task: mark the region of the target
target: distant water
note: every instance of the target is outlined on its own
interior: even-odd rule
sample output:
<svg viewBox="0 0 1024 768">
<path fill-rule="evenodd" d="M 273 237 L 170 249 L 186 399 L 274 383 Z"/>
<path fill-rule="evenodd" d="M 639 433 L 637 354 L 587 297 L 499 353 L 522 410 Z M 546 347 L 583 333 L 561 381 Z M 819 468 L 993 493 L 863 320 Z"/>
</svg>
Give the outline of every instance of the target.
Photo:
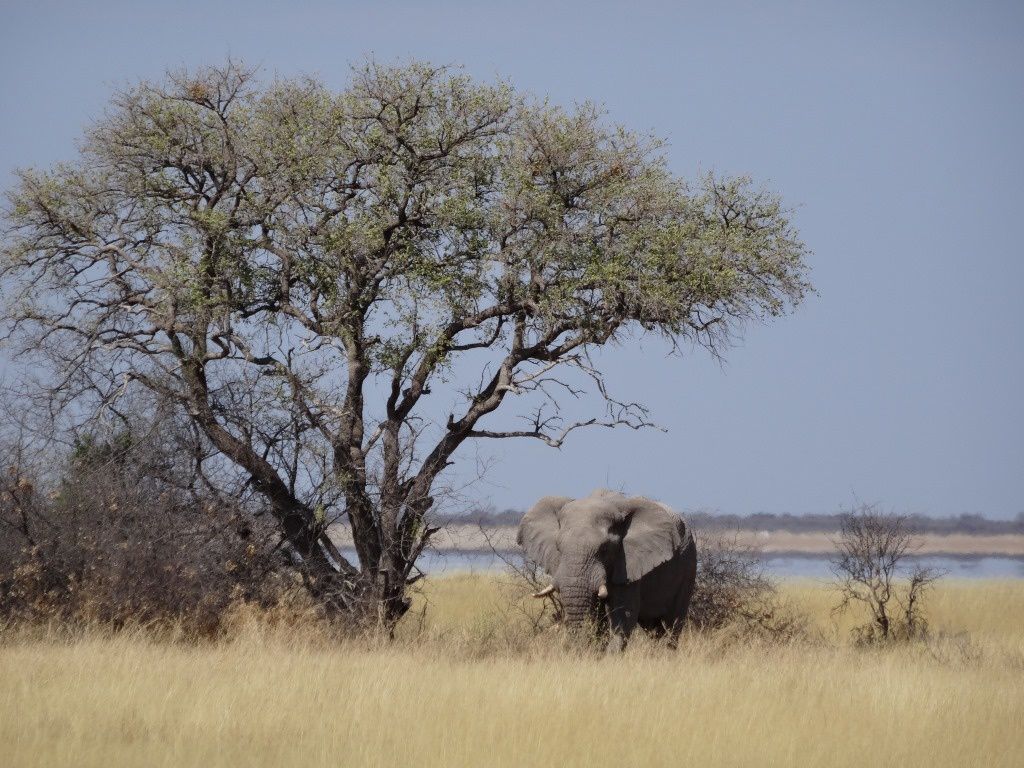
<svg viewBox="0 0 1024 768">
<path fill-rule="evenodd" d="M 907 559 L 913 562 L 942 571 L 950 578 L 1024 578 L 1024 558 L 1012 557 L 995 557 L 966 555 L 953 557 L 949 556 L 925 556 Z M 832 574 L 829 568 L 829 559 L 823 555 L 779 556 L 772 555 L 761 558 L 768 572 L 778 577 L 830 578 Z"/>
<path fill-rule="evenodd" d="M 997 557 L 967 555 L 963 556 L 927 556 L 908 559 L 944 571 L 947 576 L 953 578 L 1024 578 L 1024 557 Z M 520 556 L 515 553 L 496 553 L 488 551 L 427 551 L 420 557 L 419 566 L 429 575 L 462 572 L 499 572 L 506 569 L 507 562 L 520 563 Z M 762 560 L 768 573 L 781 578 L 827 578 L 831 576 L 828 558 L 823 555 L 765 555 Z M 354 561 L 355 557 L 354 550 L 346 549 L 342 553 Z"/>
</svg>

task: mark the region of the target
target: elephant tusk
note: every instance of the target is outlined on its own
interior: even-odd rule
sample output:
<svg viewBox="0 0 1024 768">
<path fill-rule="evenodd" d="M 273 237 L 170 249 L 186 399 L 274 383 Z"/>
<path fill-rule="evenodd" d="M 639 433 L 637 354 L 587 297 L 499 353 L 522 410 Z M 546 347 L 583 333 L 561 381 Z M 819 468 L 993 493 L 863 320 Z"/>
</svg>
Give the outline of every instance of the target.
<svg viewBox="0 0 1024 768">
<path fill-rule="evenodd" d="M 608 595 L 608 590 L 606 584 L 601 584 L 597 592 L 599 599 L 607 599 Z"/>
<path fill-rule="evenodd" d="M 532 596 L 535 598 L 542 598 L 552 594 L 557 590 L 554 584 L 551 584 L 546 587 Z"/>
</svg>

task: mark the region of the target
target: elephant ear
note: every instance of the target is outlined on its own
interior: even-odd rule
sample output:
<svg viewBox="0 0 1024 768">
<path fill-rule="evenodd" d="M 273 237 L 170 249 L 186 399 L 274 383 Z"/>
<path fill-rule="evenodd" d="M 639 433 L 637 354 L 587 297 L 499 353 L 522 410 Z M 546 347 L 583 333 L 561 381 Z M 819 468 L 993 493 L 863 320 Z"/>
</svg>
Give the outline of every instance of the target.
<svg viewBox="0 0 1024 768">
<path fill-rule="evenodd" d="M 525 550 L 528 557 L 542 566 L 547 573 L 554 574 L 558 567 L 559 557 L 557 546 L 557 538 L 559 527 L 558 513 L 572 498 L 566 497 L 546 496 L 539 500 L 523 517 L 518 532 L 517 541 Z"/>
<path fill-rule="evenodd" d="M 613 583 L 620 584 L 637 581 L 658 566 L 670 559 L 683 548 L 688 536 L 687 526 L 682 518 L 665 505 L 641 497 L 623 498 L 621 508 L 623 515 L 619 528 L 624 530 L 622 534 L 622 555 L 615 564 L 612 575 Z"/>
</svg>

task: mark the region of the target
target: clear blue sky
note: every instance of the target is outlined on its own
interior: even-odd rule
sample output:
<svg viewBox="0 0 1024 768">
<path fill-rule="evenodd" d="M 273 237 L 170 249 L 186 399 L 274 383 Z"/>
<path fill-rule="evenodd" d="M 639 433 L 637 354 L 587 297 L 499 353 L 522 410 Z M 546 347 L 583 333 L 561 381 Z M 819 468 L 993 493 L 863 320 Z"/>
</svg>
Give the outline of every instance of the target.
<svg viewBox="0 0 1024 768">
<path fill-rule="evenodd" d="M 644 399 L 669 432 L 581 432 L 559 452 L 533 443 L 493 446 L 497 463 L 476 496 L 502 506 L 526 506 L 544 492 L 580 494 L 605 483 L 664 499 L 683 509 L 702 507 L 737 513 L 834 511 L 857 496 L 895 509 L 937 515 L 976 512 L 1004 518 L 1024 511 L 1024 192 L 1024 2 L 808 2 L 804 3 L 558 2 L 137 2 L 49 3 L 5 3 L 0 22 L 0 181 L 8 187 L 14 167 L 68 160 L 86 122 L 99 114 L 114 86 L 179 66 L 221 62 L 228 53 L 282 75 L 314 73 L 341 88 L 350 63 L 370 53 L 383 60 L 412 57 L 461 64 L 477 77 L 507 76 L 518 86 L 566 104 L 587 98 L 605 103 L 613 118 L 669 139 L 672 167 L 688 177 L 702 169 L 751 174 L 798 207 L 797 222 L 810 248 L 817 296 L 781 323 L 751 329 L 723 366 L 701 355 L 667 359 L 659 345 L 613 351 L 603 356 L 618 393 Z"/>
</svg>

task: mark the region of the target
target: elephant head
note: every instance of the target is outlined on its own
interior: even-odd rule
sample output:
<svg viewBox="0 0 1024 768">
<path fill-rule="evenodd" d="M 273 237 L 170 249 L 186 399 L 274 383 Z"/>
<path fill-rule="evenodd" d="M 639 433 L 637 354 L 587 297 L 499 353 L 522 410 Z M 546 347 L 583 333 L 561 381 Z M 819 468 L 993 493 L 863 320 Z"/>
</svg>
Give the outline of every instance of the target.
<svg viewBox="0 0 1024 768">
<path fill-rule="evenodd" d="M 566 624 L 577 627 L 596 615 L 600 604 L 619 588 L 635 582 L 678 552 L 687 534 L 685 523 L 665 506 L 642 497 L 627 497 L 619 493 L 599 490 L 585 498 L 575 500 L 567 497 L 544 497 L 524 516 L 519 529 L 518 540 L 530 558 L 542 566 L 552 577 L 552 584 L 535 596 L 542 597 L 557 591 L 561 597 Z"/>
</svg>

